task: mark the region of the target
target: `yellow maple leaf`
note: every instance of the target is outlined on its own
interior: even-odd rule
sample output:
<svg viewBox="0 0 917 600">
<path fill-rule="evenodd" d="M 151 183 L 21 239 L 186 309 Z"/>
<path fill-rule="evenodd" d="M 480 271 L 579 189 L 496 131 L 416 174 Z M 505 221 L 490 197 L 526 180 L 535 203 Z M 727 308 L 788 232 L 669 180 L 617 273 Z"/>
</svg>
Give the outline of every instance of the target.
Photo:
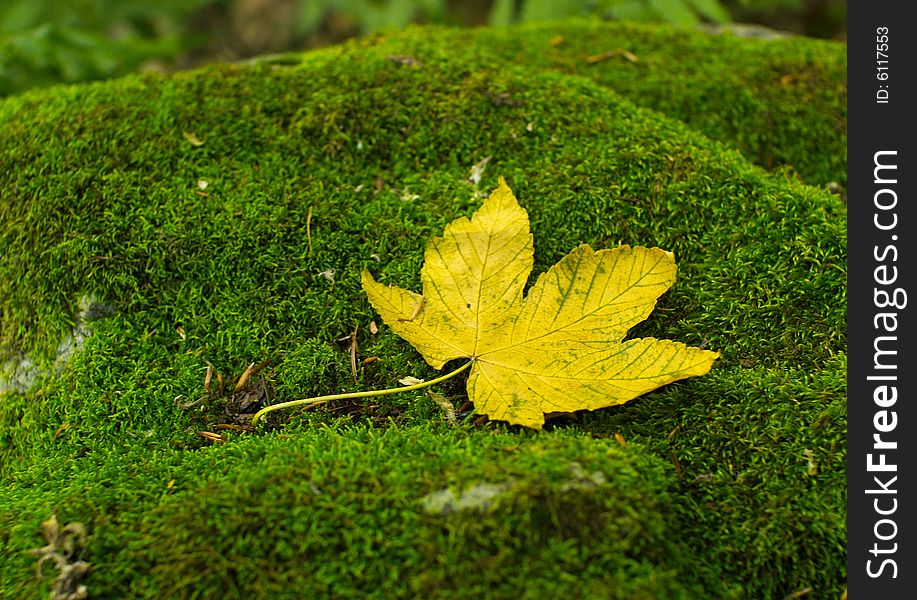
<svg viewBox="0 0 917 600">
<path fill-rule="evenodd" d="M 597 409 L 620 404 L 668 383 L 708 373 L 718 354 L 673 341 L 645 338 L 622 341 L 629 329 L 649 316 L 658 298 L 675 282 L 676 268 L 673 254 L 658 248 L 628 247 L 595 251 L 587 245 L 580 245 L 538 278 L 524 298 L 523 288 L 533 266 L 533 242 L 527 213 L 519 204 L 502 177 L 498 187 L 469 220 L 463 216 L 446 227 L 443 237 L 430 240 L 421 272 L 423 295 L 376 282 L 367 270 L 362 273 L 362 285 L 374 307 L 394 332 L 412 344 L 432 367 L 439 370 L 452 359 L 467 358 L 472 362 L 466 390 L 477 411 L 494 419 L 538 429 L 544 424 L 544 413 Z"/>
</svg>

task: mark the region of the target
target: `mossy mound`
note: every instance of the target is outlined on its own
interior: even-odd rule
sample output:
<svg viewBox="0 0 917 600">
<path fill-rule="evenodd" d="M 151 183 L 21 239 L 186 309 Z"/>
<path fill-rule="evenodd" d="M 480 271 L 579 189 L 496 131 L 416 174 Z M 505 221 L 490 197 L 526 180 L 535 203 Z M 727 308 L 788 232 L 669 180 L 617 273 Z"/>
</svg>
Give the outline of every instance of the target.
<svg viewBox="0 0 917 600">
<path fill-rule="evenodd" d="M 84 581 L 93 597 L 552 597 L 614 598 L 779 597 L 811 587 L 811 598 L 838 598 L 845 575 L 845 357 L 846 209 L 839 197 L 750 164 L 740 153 L 589 79 L 500 59 L 476 62 L 413 51 L 409 60 L 381 43 L 315 52 L 290 65 L 230 66 L 35 92 L 0 103 L 0 339 L 7 371 L 36 384 L 0 395 L 0 589 L 15 597 L 39 597 L 48 584 L 35 579 L 29 549 L 44 545 L 39 524 L 55 511 L 61 523 L 84 522 L 91 536 L 78 556 L 94 566 Z M 656 245 L 676 252 L 680 280 L 632 335 L 654 335 L 712 348 L 723 355 L 709 375 L 673 384 L 620 407 L 559 419 L 540 434 L 467 418 L 453 427 L 425 393 L 328 404 L 306 412 L 273 413 L 265 432 L 232 430 L 243 405 L 394 386 L 401 376 L 435 377 L 414 350 L 385 328 L 372 334 L 373 312 L 359 286 L 359 272 L 369 267 L 380 280 L 417 290 L 426 239 L 473 209 L 503 175 L 531 216 L 537 275 L 575 246 Z M 685 36 L 703 44 L 706 35 L 643 27 L 645 39 Z M 463 401 L 463 382 L 452 380 L 438 389 L 459 406 Z M 491 156 L 480 185 L 468 182 L 470 167 Z M 237 393 L 233 383 L 251 362 L 261 367 Z M 357 370 L 352 373 L 349 336 L 357 331 Z M 443 30 L 431 30 L 425 47 L 433 48 Z"/>
<path fill-rule="evenodd" d="M 562 24 L 533 23 L 508 29 L 492 28 L 470 29 L 425 28 L 369 38 L 333 49 L 343 56 L 373 50 L 401 60 L 416 60 L 422 64 L 439 61 L 462 62 L 468 69 L 513 64 L 586 77 L 617 92 L 643 108 L 651 108 L 686 123 L 711 138 L 723 141 L 740 150 L 747 159 L 768 169 L 787 168 L 812 185 L 839 184 L 846 187 L 847 149 L 846 124 L 846 46 L 840 43 L 804 38 L 743 39 L 732 34 L 702 35 L 687 29 L 598 21 L 576 20 Z"/>
<path fill-rule="evenodd" d="M 580 583 L 593 597 L 616 598 L 688 596 L 701 591 L 684 545 L 674 533 L 669 489 L 674 484 L 668 465 L 644 453 L 626 451 L 575 433 L 544 436 L 459 430 L 442 426 L 376 429 L 352 426 L 314 429 L 306 436 L 262 438 L 257 445 L 236 443 L 179 456 L 150 456 L 136 449 L 123 456 L 121 448 L 84 460 L 66 481 L 46 481 L 47 472 L 16 485 L 17 492 L 36 484 L 52 498 L 76 498 L 99 516 L 88 552 L 95 576 L 106 579 L 101 595 L 122 598 L 188 598 L 194 589 L 208 597 L 235 598 L 262 597 L 531 597 L 554 596 Z M 18 521 L 9 523 L 13 538 L 31 543 L 35 531 Z M 27 573 L 34 559 L 21 556 L 14 566 Z"/>
</svg>

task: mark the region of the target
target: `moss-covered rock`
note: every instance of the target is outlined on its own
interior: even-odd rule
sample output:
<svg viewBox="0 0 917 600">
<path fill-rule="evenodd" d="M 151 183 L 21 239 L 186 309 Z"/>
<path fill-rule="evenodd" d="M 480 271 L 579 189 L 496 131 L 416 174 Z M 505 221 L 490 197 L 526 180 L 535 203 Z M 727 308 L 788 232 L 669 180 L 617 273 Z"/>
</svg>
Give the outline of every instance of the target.
<svg viewBox="0 0 917 600">
<path fill-rule="evenodd" d="M 0 394 L 0 591 L 17 598 L 42 595 L 28 550 L 44 545 L 39 525 L 55 511 L 61 523 L 82 522 L 90 537 L 77 555 L 94 566 L 84 581 L 93 597 L 553 597 L 613 598 L 780 597 L 809 587 L 813 598 L 838 598 L 845 576 L 845 207 L 839 197 L 753 165 L 741 153 L 694 130 L 724 97 L 677 96 L 709 77 L 686 48 L 718 47 L 724 62 L 765 64 L 778 45 L 654 27 L 600 26 L 577 23 L 472 33 L 425 29 L 305 55 L 290 64 L 227 66 L 28 93 L 0 103 L 0 342 L 6 374 L 21 384 Z M 558 420 L 539 434 L 466 418 L 453 428 L 425 393 L 332 403 L 303 412 L 272 413 L 268 428 L 255 434 L 232 428 L 245 407 L 314 395 L 394 386 L 400 376 L 435 376 L 412 349 L 386 329 L 372 333 L 373 313 L 359 286 L 359 270 L 369 266 L 380 280 L 417 290 L 425 240 L 475 208 L 500 175 L 505 176 L 531 217 L 537 275 L 578 244 L 660 246 L 676 253 L 680 279 L 633 335 L 656 335 L 716 349 L 723 355 L 709 375 L 673 384 L 626 405 Z M 687 115 L 616 93 L 612 55 L 592 66 L 608 69 L 608 80 L 570 75 L 558 53 L 551 64 L 524 57 L 558 52 L 569 43 L 569 62 L 625 47 L 645 68 L 666 66 L 671 83 L 658 74 L 654 97 L 692 108 Z M 808 106 L 826 90 L 840 90 L 838 46 L 799 39 L 780 41 L 787 71 L 806 78 L 818 63 L 827 65 L 799 97 L 797 128 L 809 127 Z M 778 140 L 762 122 L 744 116 L 723 139 L 748 153 L 743 139 Z M 754 78 L 732 80 L 744 99 L 795 83 Z M 438 388 L 457 405 L 463 404 L 463 384 L 453 380 Z M 468 182 L 469 169 L 490 155 L 481 183 Z M 250 363 L 255 372 L 237 392 L 234 383 Z M 81 345 L 65 363 L 56 357 L 79 338 Z M 818 145 L 808 146 L 812 166 L 826 157 Z M 355 331 L 357 370 L 351 371 L 351 337 Z"/>
<path fill-rule="evenodd" d="M 751 161 L 768 169 L 787 167 L 812 185 L 846 184 L 846 46 L 836 42 L 803 38 L 771 37 L 764 39 L 738 37 L 730 33 L 702 35 L 688 29 L 586 20 L 563 23 L 534 23 L 507 29 L 421 29 L 371 38 L 334 49 L 344 56 L 372 49 L 398 59 L 413 59 L 425 64 L 438 61 L 462 62 L 468 69 L 513 64 L 587 77 L 640 105 L 685 122 L 708 136 L 738 148 Z"/>
</svg>

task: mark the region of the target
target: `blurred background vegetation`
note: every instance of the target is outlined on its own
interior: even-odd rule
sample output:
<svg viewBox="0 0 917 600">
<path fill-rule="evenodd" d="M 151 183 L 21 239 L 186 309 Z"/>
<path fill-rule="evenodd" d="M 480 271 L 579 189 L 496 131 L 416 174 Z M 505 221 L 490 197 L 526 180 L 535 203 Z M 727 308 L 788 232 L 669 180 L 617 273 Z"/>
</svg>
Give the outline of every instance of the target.
<svg viewBox="0 0 917 600">
<path fill-rule="evenodd" d="M 846 1 L 837 0 L 0 0 L 0 97 L 45 85 L 103 79 L 141 70 L 165 70 L 187 68 L 215 61 L 233 61 L 261 54 L 302 50 L 413 23 L 430 23 L 461 26 L 514 23 L 586 15 L 609 19 L 666 22 L 686 25 L 738 22 L 756 24 L 801 35 L 844 40 L 846 29 Z"/>
</svg>

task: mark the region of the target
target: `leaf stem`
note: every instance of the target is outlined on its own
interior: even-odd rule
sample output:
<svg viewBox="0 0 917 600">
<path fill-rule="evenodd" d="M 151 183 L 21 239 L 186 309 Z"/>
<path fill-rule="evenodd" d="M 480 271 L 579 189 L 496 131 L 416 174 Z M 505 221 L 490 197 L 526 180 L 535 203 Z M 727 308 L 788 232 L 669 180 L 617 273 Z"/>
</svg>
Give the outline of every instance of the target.
<svg viewBox="0 0 917 600">
<path fill-rule="evenodd" d="M 422 389 L 445 381 L 455 376 L 469 368 L 473 361 L 469 361 L 458 368 L 446 374 L 431 380 L 403 387 L 380 390 L 376 390 L 328 395 L 280 403 L 262 408 L 252 418 L 251 425 L 256 426 L 260 418 L 266 413 L 280 409 L 303 405 L 312 405 L 333 400 L 372 397 L 392 394 Z"/>
</svg>

